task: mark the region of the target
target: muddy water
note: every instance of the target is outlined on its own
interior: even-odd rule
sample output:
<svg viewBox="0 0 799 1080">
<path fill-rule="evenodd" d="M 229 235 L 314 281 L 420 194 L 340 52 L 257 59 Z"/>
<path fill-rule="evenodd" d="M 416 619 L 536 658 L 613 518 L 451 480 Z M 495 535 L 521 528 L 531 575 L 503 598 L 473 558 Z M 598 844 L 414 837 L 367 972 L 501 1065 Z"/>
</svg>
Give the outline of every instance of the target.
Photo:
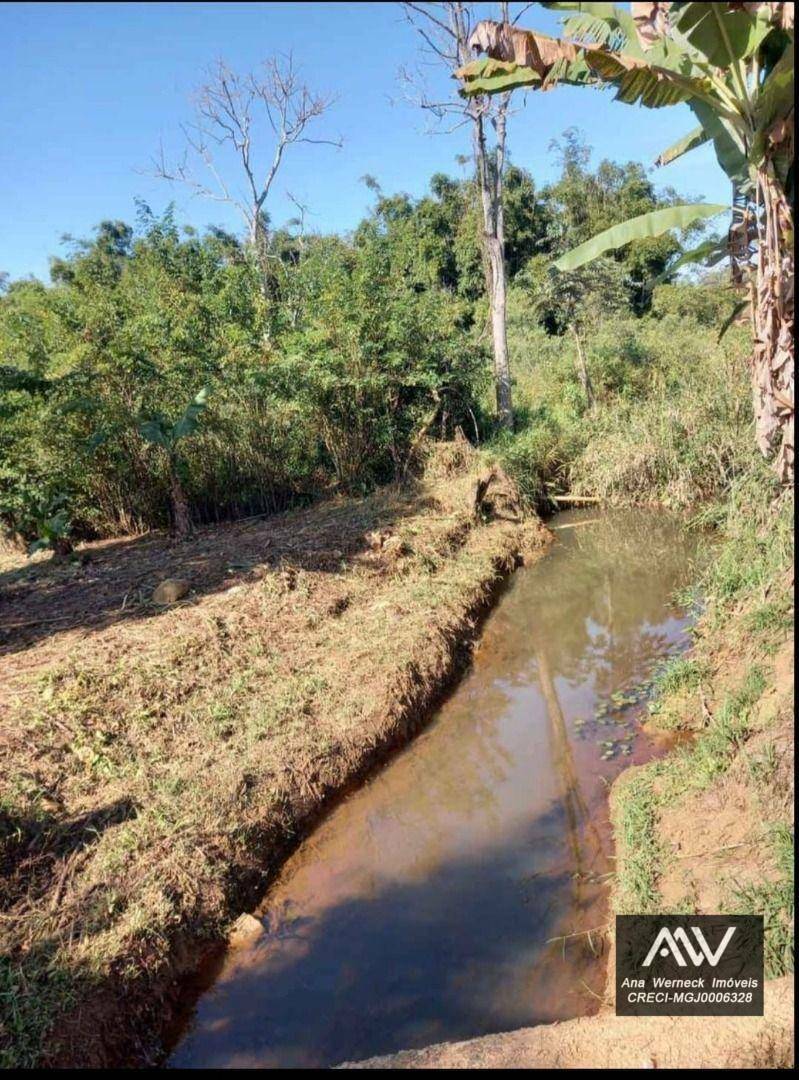
<svg viewBox="0 0 799 1080">
<path fill-rule="evenodd" d="M 289 861 L 259 913 L 265 931 L 254 944 L 229 951 L 169 1064 L 173 1067 L 313 1067 L 584 1014 L 596 1009 L 605 974 L 600 935 L 579 933 L 608 923 L 607 877 L 612 868 L 606 784 L 630 762 L 641 762 L 663 747 L 639 729 L 647 682 L 658 663 L 685 644 L 687 618 L 672 596 L 691 579 L 694 542 L 680 525 L 664 515 L 642 512 L 561 514 L 555 521 L 557 542 L 544 560 L 518 573 L 485 627 L 472 669 L 430 727 L 374 780 L 339 807 Z"/>
</svg>

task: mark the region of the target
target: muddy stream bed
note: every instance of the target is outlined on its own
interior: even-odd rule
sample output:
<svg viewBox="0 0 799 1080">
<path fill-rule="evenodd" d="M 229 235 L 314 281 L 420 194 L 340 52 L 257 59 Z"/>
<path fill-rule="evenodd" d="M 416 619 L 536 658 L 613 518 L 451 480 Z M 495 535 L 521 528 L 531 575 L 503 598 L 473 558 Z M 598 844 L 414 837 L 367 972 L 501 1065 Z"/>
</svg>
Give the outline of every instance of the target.
<svg viewBox="0 0 799 1080">
<path fill-rule="evenodd" d="M 579 933 L 609 923 L 608 880 L 614 866 L 606 791 L 620 770 L 668 749 L 668 738 L 642 732 L 652 675 L 664 660 L 687 646 L 688 616 L 674 595 L 693 578 L 696 541 L 680 522 L 660 512 L 563 513 L 551 522 L 558 538 L 543 560 L 517 573 L 485 625 L 471 669 L 425 731 L 363 788 L 341 803 L 290 859 L 256 913 L 265 929 L 255 941 L 231 950 L 201 977 L 206 985 L 167 1064 L 171 1067 L 315 1067 L 596 1012 L 606 977 L 601 935 Z"/>
</svg>

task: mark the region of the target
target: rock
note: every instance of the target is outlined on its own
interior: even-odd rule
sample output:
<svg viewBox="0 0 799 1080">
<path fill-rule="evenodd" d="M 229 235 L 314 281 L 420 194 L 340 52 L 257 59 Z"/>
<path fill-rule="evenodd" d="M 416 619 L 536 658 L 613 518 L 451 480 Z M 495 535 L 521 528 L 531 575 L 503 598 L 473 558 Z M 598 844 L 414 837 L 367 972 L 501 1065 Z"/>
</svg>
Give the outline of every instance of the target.
<svg viewBox="0 0 799 1080">
<path fill-rule="evenodd" d="M 264 927 L 261 921 L 248 913 L 244 913 L 237 918 L 232 927 L 229 937 L 229 943 L 231 947 L 236 947 L 245 945 L 253 941 L 263 933 Z"/>
<path fill-rule="evenodd" d="M 188 581 L 176 578 L 167 578 L 156 587 L 152 595 L 152 601 L 159 605 L 168 605 L 176 602 L 185 596 L 189 591 L 190 586 Z"/>
</svg>

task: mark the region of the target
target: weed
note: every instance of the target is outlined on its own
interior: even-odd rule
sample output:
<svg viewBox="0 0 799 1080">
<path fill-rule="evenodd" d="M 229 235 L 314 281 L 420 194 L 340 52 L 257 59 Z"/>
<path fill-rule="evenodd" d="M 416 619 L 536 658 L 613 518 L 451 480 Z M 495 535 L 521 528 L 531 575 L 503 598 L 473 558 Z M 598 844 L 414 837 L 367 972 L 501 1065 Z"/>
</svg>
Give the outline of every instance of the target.
<svg viewBox="0 0 799 1080">
<path fill-rule="evenodd" d="M 621 914 L 629 913 L 642 914 L 657 912 L 659 898 L 657 879 L 663 867 L 665 853 L 658 840 L 657 829 L 658 800 L 652 787 L 651 779 L 644 774 L 640 773 L 621 788 L 615 803 L 614 826 L 619 847 L 616 884 L 616 911 Z"/>
<path fill-rule="evenodd" d="M 776 978 L 794 971 L 794 830 L 784 823 L 776 823 L 766 829 L 766 838 L 772 849 L 777 874 L 776 879 L 759 884 L 732 888 L 726 910 L 742 914 L 762 914 L 764 918 L 764 956 L 766 978 Z"/>
</svg>

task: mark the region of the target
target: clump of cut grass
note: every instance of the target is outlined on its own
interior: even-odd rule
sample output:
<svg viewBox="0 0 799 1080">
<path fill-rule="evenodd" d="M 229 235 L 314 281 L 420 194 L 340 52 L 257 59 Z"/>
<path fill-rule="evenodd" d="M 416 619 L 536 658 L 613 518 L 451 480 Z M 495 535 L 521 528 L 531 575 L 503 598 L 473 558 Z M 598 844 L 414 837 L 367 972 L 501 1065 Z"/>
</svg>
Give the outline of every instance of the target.
<svg viewBox="0 0 799 1080">
<path fill-rule="evenodd" d="M 762 635 L 780 634 L 791 628 L 793 621 L 793 606 L 788 596 L 781 596 L 775 600 L 766 602 L 748 612 L 745 621 L 745 629 L 755 634 Z"/>
<path fill-rule="evenodd" d="M 660 729 L 667 730 L 698 726 L 694 718 L 699 711 L 699 695 L 709 674 L 708 663 L 694 656 L 679 655 L 669 659 L 666 663 L 656 670 L 653 682 L 652 697 L 647 710 Z M 689 701 L 697 702 L 696 707 L 687 708 Z"/>
<path fill-rule="evenodd" d="M 707 663 L 693 656 L 675 656 L 655 673 L 653 688 L 654 693 L 660 695 L 673 694 L 682 691 L 689 691 L 697 689 L 708 673 L 708 667 Z"/>
</svg>

